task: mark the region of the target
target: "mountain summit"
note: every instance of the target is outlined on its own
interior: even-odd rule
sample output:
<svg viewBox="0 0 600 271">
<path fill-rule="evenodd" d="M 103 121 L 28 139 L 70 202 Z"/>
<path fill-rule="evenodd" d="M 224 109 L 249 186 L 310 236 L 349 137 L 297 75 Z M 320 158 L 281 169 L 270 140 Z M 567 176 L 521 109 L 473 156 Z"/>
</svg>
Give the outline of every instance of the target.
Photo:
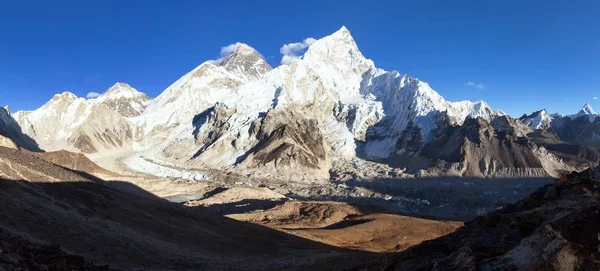
<svg viewBox="0 0 600 271">
<path fill-rule="evenodd" d="M 234 51 L 219 62 L 217 66 L 225 68 L 228 71 L 248 81 L 254 81 L 259 79 L 273 68 L 265 61 L 262 55 L 258 53 L 255 49 L 241 42 Z"/>
<path fill-rule="evenodd" d="M 117 82 L 106 91 L 102 95 L 95 99 L 97 102 L 105 105 L 109 108 L 112 109 L 125 117 L 132 117 L 137 116 L 142 113 L 150 100 L 148 96 L 125 83 Z"/>
<path fill-rule="evenodd" d="M 576 119 L 583 116 L 588 116 L 588 120 L 591 121 L 593 121 L 597 115 L 597 114 L 593 109 L 589 103 L 586 103 L 582 108 L 577 114 L 572 115 L 572 119 Z"/>
<path fill-rule="evenodd" d="M 533 113 L 530 115 L 523 115 L 520 119 L 523 123 L 533 129 L 545 129 L 550 127 L 552 122 L 553 118 L 547 111 L 546 109 L 542 109 Z"/>
</svg>

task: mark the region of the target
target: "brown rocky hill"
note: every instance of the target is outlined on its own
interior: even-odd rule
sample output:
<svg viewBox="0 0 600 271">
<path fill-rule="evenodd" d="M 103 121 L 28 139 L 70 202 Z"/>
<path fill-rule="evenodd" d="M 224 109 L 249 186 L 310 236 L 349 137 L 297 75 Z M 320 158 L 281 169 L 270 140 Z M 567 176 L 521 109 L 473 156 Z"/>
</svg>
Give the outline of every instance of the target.
<svg viewBox="0 0 600 271">
<path fill-rule="evenodd" d="M 600 270 L 600 185 L 599 172 L 589 169 L 578 173 L 574 172 L 557 180 L 552 184 L 546 185 L 519 202 L 505 206 L 503 209 L 487 214 L 467 223 L 458 231 L 431 241 L 426 241 L 394 256 L 383 262 L 367 264 L 356 268 L 360 270 L 591 270 Z"/>
</svg>

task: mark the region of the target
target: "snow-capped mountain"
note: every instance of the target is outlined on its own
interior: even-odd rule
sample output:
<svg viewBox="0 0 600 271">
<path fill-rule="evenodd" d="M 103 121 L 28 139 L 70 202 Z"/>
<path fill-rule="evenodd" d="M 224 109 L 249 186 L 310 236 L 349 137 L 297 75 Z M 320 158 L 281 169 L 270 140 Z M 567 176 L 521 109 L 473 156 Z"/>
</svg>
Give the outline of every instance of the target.
<svg viewBox="0 0 600 271">
<path fill-rule="evenodd" d="M 79 98 L 71 92 L 65 92 L 56 95 L 49 101 L 37 110 L 16 112 L 14 116 L 24 133 L 34 139 L 42 149 L 50 151 L 63 149 L 88 153 L 93 153 L 104 150 L 111 150 L 117 148 L 128 148 L 136 132 L 125 117 L 134 114 L 147 102 L 148 97 L 123 83 L 117 83 L 96 99 Z"/>
<path fill-rule="evenodd" d="M 232 53 L 216 63 L 209 61 L 203 63 L 186 74 L 171 85 L 152 101 L 141 116 L 132 119 L 139 127 L 143 127 L 145 137 L 140 144 L 147 146 L 153 146 L 157 143 L 172 140 L 180 141 L 184 137 L 188 139 L 193 139 L 192 134 L 194 117 L 222 100 L 240 85 L 252 83 L 260 79 L 272 69 L 266 62 L 261 55 L 248 45 L 241 44 Z"/>
<path fill-rule="evenodd" d="M 224 68 L 229 72 L 247 81 L 254 81 L 259 79 L 273 68 L 265 61 L 262 55 L 258 53 L 255 49 L 241 42 L 233 52 L 217 62 L 216 65 Z"/>
<path fill-rule="evenodd" d="M 24 148 L 33 151 L 39 151 L 39 149 L 36 142 L 32 139 L 23 133 L 20 127 L 13 117 L 7 105 L 4 107 L 0 108 L 0 146 L 12 148 Z"/>
<path fill-rule="evenodd" d="M 484 102 L 447 102 L 426 83 L 409 76 L 376 68 L 373 62 L 362 55 L 347 28 L 343 27 L 336 32 L 313 43 L 301 59 L 294 60 L 291 64 L 278 67 L 263 75 L 261 79 L 249 82 L 237 81 L 230 74 L 209 63 L 205 63 L 179 80 L 159 96 L 145 111 L 146 122 L 159 118 L 181 118 L 180 110 L 189 110 L 191 100 L 203 104 L 185 115 L 197 114 L 192 128 L 188 115 L 176 122 L 188 120 L 185 125 L 195 134 L 193 139 L 172 139 L 161 155 L 165 157 L 182 159 L 196 165 L 220 168 L 254 166 L 260 164 L 274 170 L 281 166 L 289 168 L 308 167 L 317 171 L 326 172 L 331 166 L 330 161 L 332 157 L 352 158 L 357 155 L 357 142 L 364 142 L 364 150 L 367 155 L 379 158 L 386 158 L 396 150 L 396 145 L 406 127 L 410 125 L 419 128 L 423 143 L 431 140 L 437 114 L 443 112 L 459 125 L 468 117 L 481 117 L 487 120 L 498 114 Z M 190 97 L 192 92 L 199 99 L 177 99 L 182 96 Z M 193 78 L 199 82 L 190 87 L 184 87 Z M 214 86 L 214 78 L 218 78 L 220 84 Z M 303 134 L 307 128 L 311 135 Z"/>
<path fill-rule="evenodd" d="M 248 45 L 239 44 L 233 52 L 217 61 L 206 61 L 177 80 L 153 100 L 124 83 L 117 83 L 98 98 L 86 100 L 67 92 L 56 96 L 38 110 L 14 114 L 25 133 L 37 140 L 42 147 L 50 150 L 63 149 L 110 154 L 116 150 L 127 155 L 128 167 L 147 160 L 183 167 L 239 171 L 246 174 L 326 179 L 334 165 L 360 159 L 379 161 L 419 161 L 414 165 L 407 163 L 403 166 L 416 170 L 439 166 L 451 174 L 473 174 L 479 176 L 520 174 L 538 176 L 561 169 L 573 170 L 562 161 L 569 159 L 589 159 L 563 155 L 538 144 L 563 144 L 559 138 L 529 140 L 528 135 L 533 131 L 547 128 L 563 121 L 543 110 L 517 120 L 500 111 L 493 110 L 485 101 L 448 102 L 425 82 L 406 74 L 379 69 L 361 53 L 349 30 L 343 27 L 337 31 L 312 43 L 301 58 L 272 69 L 258 52 Z M 585 115 L 596 115 L 588 104 L 582 111 Z M 143 171 L 157 165 L 137 169 Z"/>
<path fill-rule="evenodd" d="M 571 119 L 573 119 L 573 120 L 583 116 L 587 116 L 589 121 L 592 122 L 598 115 L 593 109 L 589 103 L 586 103 L 578 113 L 576 114 L 571 115 Z"/>
<path fill-rule="evenodd" d="M 536 129 L 545 129 L 551 127 L 552 119 L 553 121 L 553 116 L 548 113 L 547 110 L 543 109 L 539 111 L 537 111 L 529 115 L 523 115 L 520 119 L 523 123 L 531 128 Z"/>
<path fill-rule="evenodd" d="M 557 113 L 551 114 L 545 109 L 534 112 L 530 115 L 526 115 L 526 114 L 519 118 L 523 123 L 533 129 L 546 129 L 552 127 L 555 129 L 559 129 L 567 123 L 567 122 L 574 121 L 581 117 L 585 117 L 590 123 L 594 121 L 598 115 L 594 110 L 589 103 L 586 103 L 578 113 L 569 115 L 561 115 Z"/>
<path fill-rule="evenodd" d="M 125 83 L 117 82 L 101 95 L 95 99 L 97 103 L 103 104 L 125 117 L 132 117 L 140 115 L 151 100 L 145 93 L 140 92 L 129 85 Z"/>
</svg>

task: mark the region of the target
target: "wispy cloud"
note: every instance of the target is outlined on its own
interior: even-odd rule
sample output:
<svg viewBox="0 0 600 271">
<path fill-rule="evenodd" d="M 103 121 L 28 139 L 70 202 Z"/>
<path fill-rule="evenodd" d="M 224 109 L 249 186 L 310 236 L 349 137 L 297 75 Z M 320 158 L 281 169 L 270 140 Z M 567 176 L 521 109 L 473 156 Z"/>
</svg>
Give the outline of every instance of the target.
<svg viewBox="0 0 600 271">
<path fill-rule="evenodd" d="M 592 97 L 592 99 L 597 100 L 598 100 L 598 97 Z"/>
<path fill-rule="evenodd" d="M 280 52 L 283 56 L 281 60 L 281 64 L 288 65 L 292 63 L 294 59 L 300 58 L 302 53 L 311 45 L 316 41 L 316 39 L 309 37 L 300 42 L 285 44 L 280 48 Z"/>
<path fill-rule="evenodd" d="M 464 84 L 465 86 L 475 88 L 480 90 L 484 90 L 486 88 L 484 84 L 471 81 L 469 81 Z"/>
<path fill-rule="evenodd" d="M 219 63 L 226 57 L 230 55 L 232 53 L 238 48 L 243 45 L 244 45 L 244 43 L 238 42 L 231 44 L 221 47 L 220 56 L 218 59 L 214 60 L 208 60 L 209 63 L 217 65 Z"/>
<path fill-rule="evenodd" d="M 239 42 L 235 42 L 237 43 L 230 44 L 226 46 L 222 47 L 221 46 L 220 57 L 222 58 L 227 56 L 234 52 L 236 49 L 243 45 L 243 43 Z"/>
<path fill-rule="evenodd" d="M 89 92 L 86 96 L 87 99 L 91 99 L 96 98 L 100 96 L 101 96 L 101 94 L 96 92 Z"/>
</svg>

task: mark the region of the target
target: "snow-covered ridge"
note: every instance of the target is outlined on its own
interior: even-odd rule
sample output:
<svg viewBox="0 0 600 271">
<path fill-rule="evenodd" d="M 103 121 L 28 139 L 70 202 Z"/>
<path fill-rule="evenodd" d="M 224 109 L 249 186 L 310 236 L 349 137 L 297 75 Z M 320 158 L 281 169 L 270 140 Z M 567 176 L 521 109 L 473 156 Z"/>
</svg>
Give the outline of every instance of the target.
<svg viewBox="0 0 600 271">
<path fill-rule="evenodd" d="M 420 127 L 425 142 L 431 139 L 431 130 L 435 128 L 436 115 L 445 112 L 457 123 L 461 123 L 468 117 L 481 117 L 489 120 L 498 113 L 483 101 L 448 102 L 424 82 L 410 76 L 378 69 L 372 61 L 364 57 L 348 29 L 343 27 L 334 33 L 318 40 L 309 47 L 301 58 L 263 74 L 259 80 L 247 80 L 222 67 L 219 63 L 204 63 L 184 76 L 159 95 L 145 111 L 140 122 L 146 125 L 145 133 L 157 132 L 153 127 L 170 127 L 177 124 L 179 131 L 199 131 L 194 139 L 190 134 L 185 138 L 174 138 L 171 133 L 157 136 L 172 147 L 160 147 L 169 150 L 194 148 L 194 160 L 215 167 L 228 167 L 239 162 L 240 157 L 258 143 L 250 133 L 267 112 L 274 110 L 293 112 L 300 111 L 305 118 L 316 120 L 322 123 L 320 127 L 334 156 L 353 157 L 356 153 L 356 141 L 366 141 L 366 150 L 371 156 L 386 157 L 392 153 L 404 129 L 411 123 Z M 217 104 L 222 108 L 229 108 L 216 116 L 220 131 L 214 131 L 216 123 L 199 123 L 195 129 L 189 119 L 213 107 Z M 199 142 L 199 146 L 173 147 L 183 142 Z M 241 45 L 238 50 L 247 51 L 253 55 L 259 54 Z M 144 144 L 149 148 L 159 142 L 149 141 Z M 170 153 L 167 155 L 181 157 L 183 153 Z"/>
<path fill-rule="evenodd" d="M 571 115 L 571 119 L 576 119 L 583 116 L 587 116 L 589 121 L 592 122 L 593 122 L 598 115 L 593 109 L 589 103 L 586 103 L 578 113 Z"/>
<path fill-rule="evenodd" d="M 98 98 L 86 100 L 67 92 L 56 96 L 39 110 L 19 114 L 20 123 L 32 134 L 50 144 L 72 140 L 72 135 L 85 123 L 89 123 L 95 111 L 108 108 L 122 115 L 124 121 L 131 129 L 112 129 L 131 132 L 136 150 L 147 150 L 156 156 L 147 158 L 172 162 L 172 159 L 214 168 L 226 168 L 241 164 L 245 158 L 260 142 L 258 133 L 304 119 L 309 120 L 316 137 L 303 139 L 285 138 L 296 132 L 291 130 L 276 139 L 287 144 L 300 144 L 290 149 L 310 154 L 315 152 L 306 146 L 325 146 L 328 156 L 352 158 L 357 155 L 357 141 L 364 145 L 365 155 L 378 158 L 386 158 L 398 151 L 398 142 L 408 140 L 406 129 L 418 129 L 419 133 L 407 133 L 413 136 L 419 135 L 423 144 L 431 140 L 441 115 L 446 115 L 453 123 L 462 124 L 467 117 L 490 119 L 500 114 L 483 101 L 448 102 L 425 82 L 406 74 L 377 68 L 374 62 L 363 55 L 348 28 L 342 27 L 337 31 L 312 43 L 301 58 L 293 60 L 290 64 L 272 69 L 258 52 L 248 45 L 240 44 L 228 55 L 217 61 L 206 61 L 178 79 L 153 100 L 125 83 L 116 83 Z M 330 162 L 329 158 L 312 163 L 325 170 Z M 106 122 L 92 127 L 104 129 Z M 87 125 L 86 131 L 100 132 Z M 313 141 L 321 137 L 325 142 Z M 133 131 L 141 133 L 138 137 Z"/>
<path fill-rule="evenodd" d="M 123 83 L 117 83 L 111 87 L 100 97 L 93 99 L 78 98 L 75 94 L 66 91 L 56 95 L 41 107 L 33 111 L 20 111 L 15 113 L 14 117 L 22 128 L 24 133 L 35 139 L 42 148 L 50 151 L 64 149 L 73 151 L 94 152 L 104 149 L 125 147 L 133 136 L 132 128 L 125 118 L 140 113 L 146 105 L 149 99 L 146 95 L 136 90 L 127 84 Z"/>
<path fill-rule="evenodd" d="M 537 111 L 535 112 L 530 115 L 525 115 L 520 118 L 521 122 L 531 128 L 536 129 L 544 129 L 550 127 L 552 122 L 553 118 L 547 111 L 546 109 L 541 109 L 543 110 Z"/>
<path fill-rule="evenodd" d="M 591 123 L 595 120 L 598 115 L 589 103 L 586 103 L 579 112 L 575 114 L 566 115 L 556 114 L 558 113 L 551 114 L 545 109 L 540 110 L 533 113 L 529 115 L 524 115 L 518 119 L 523 123 L 533 129 L 545 129 L 551 127 L 553 122 L 558 119 L 562 119 L 567 118 L 571 120 L 577 119 L 581 117 L 586 117 Z"/>
</svg>

